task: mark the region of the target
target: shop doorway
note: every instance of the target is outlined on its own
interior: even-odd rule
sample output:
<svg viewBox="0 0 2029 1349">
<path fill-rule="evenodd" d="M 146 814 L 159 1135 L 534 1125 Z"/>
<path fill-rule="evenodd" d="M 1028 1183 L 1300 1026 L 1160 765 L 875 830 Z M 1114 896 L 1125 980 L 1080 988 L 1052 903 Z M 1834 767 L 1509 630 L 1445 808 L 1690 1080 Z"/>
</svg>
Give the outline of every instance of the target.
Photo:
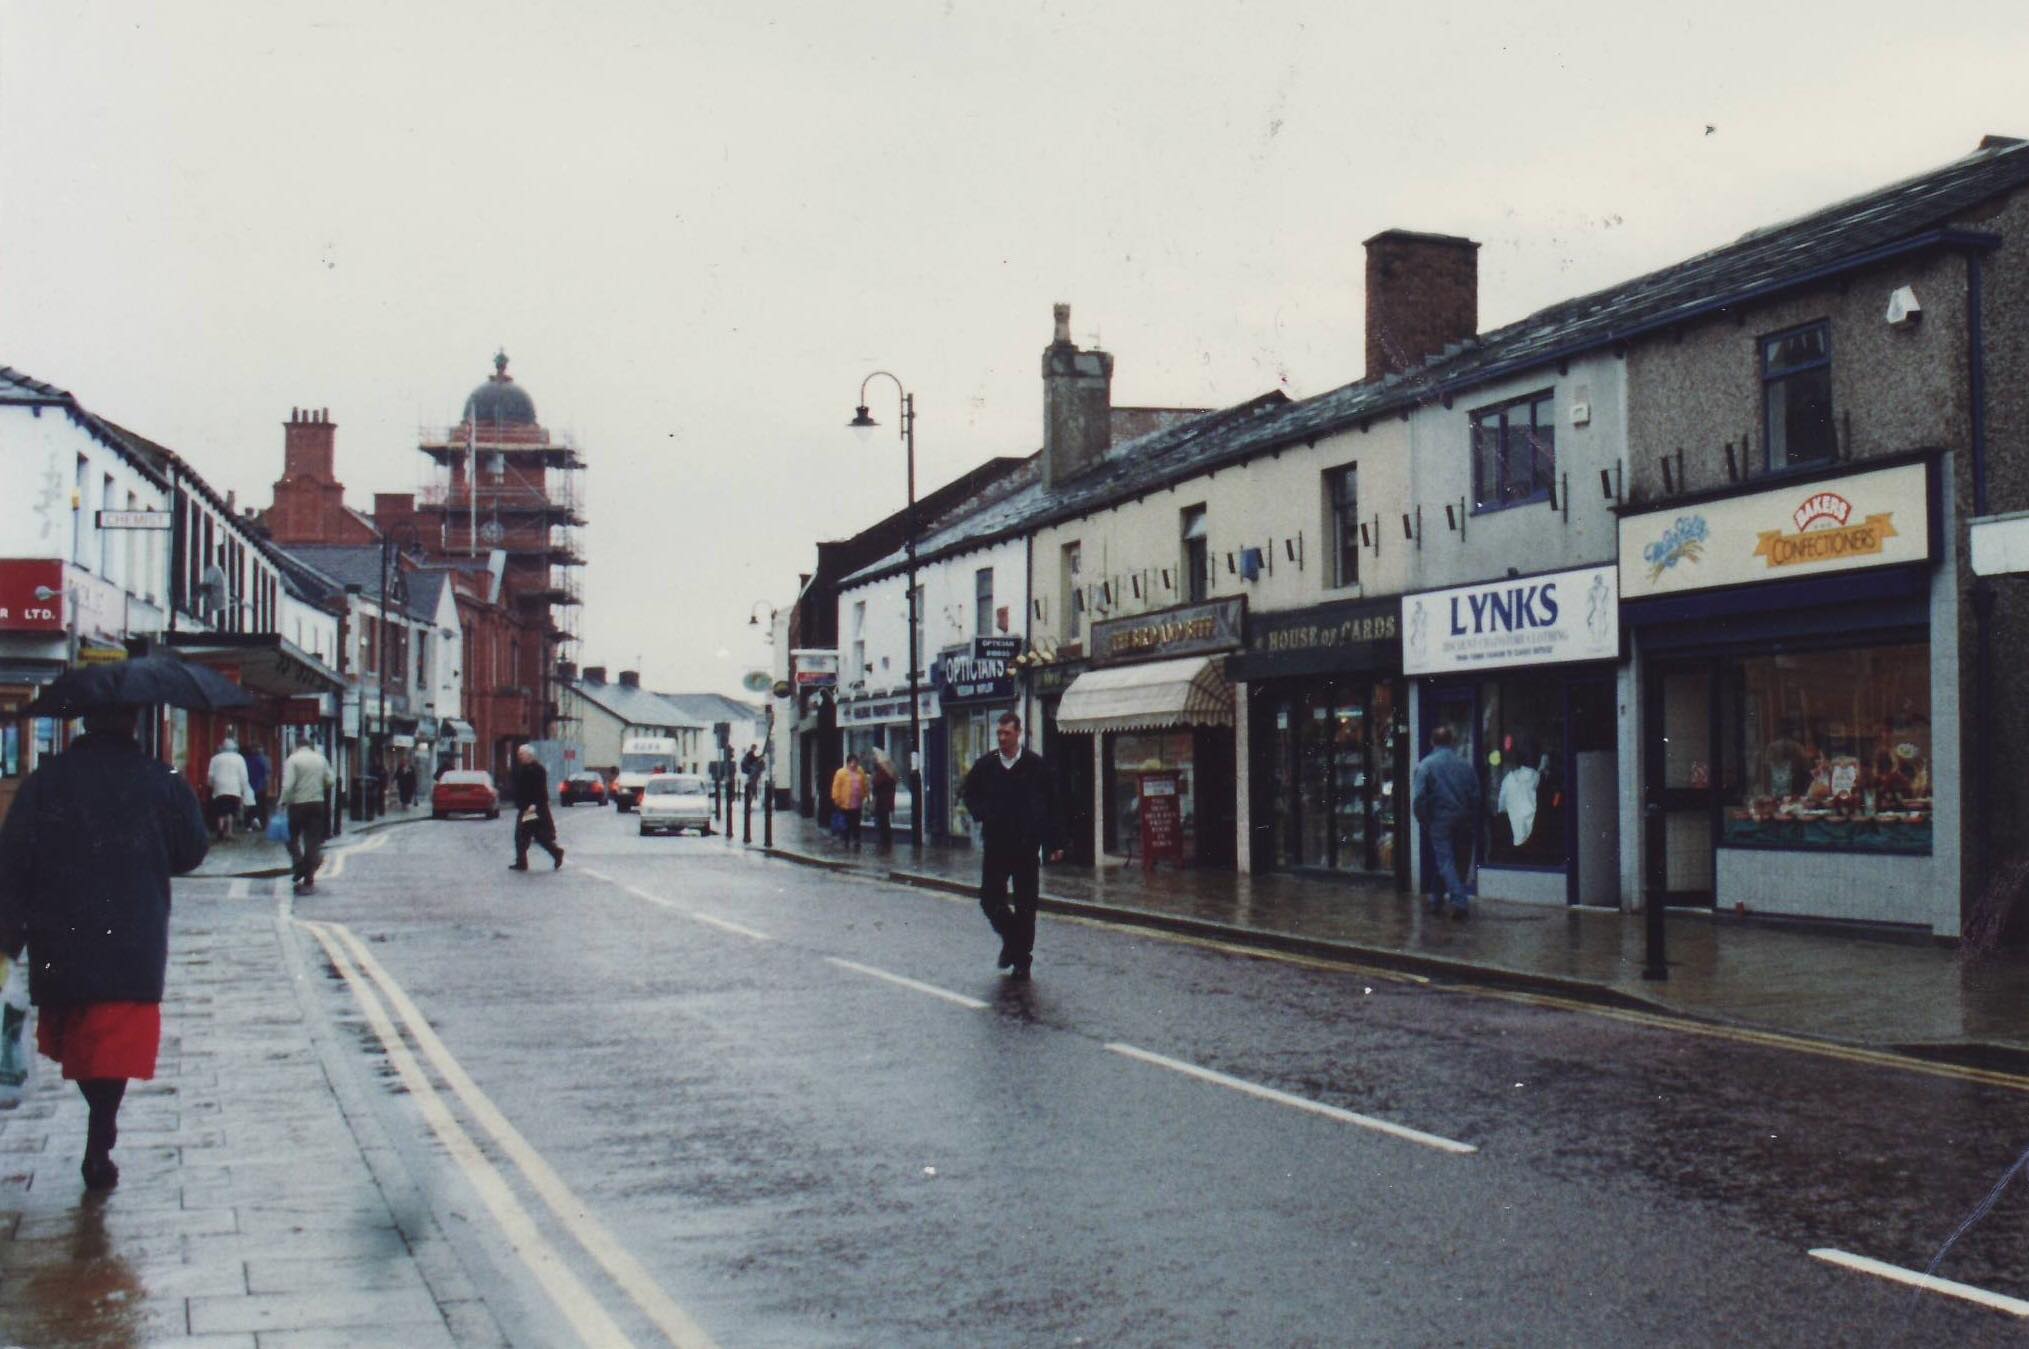
<svg viewBox="0 0 2029 1349">
<path fill-rule="evenodd" d="M 1651 664 L 1645 684 L 1644 732 L 1645 748 L 1644 819 L 1645 880 L 1650 899 L 1674 906 L 1711 907 L 1715 899 L 1714 817 L 1717 797 L 1715 668 L 1710 662 Z"/>
<path fill-rule="evenodd" d="M 1043 716 L 1043 757 L 1054 778 L 1066 839 L 1066 860 L 1076 865 L 1089 866 L 1094 864 L 1095 793 L 1092 737 L 1087 734 L 1067 734 L 1056 730 L 1055 707 L 1048 707 Z"/>
<path fill-rule="evenodd" d="M 1477 695 L 1471 687 L 1434 688 L 1426 684 L 1421 700 L 1422 732 L 1412 758 L 1419 760 L 1430 751 L 1433 734 L 1440 725 L 1450 729 L 1453 748 L 1478 772 L 1480 759 L 1475 731 L 1479 720 Z M 1419 862 L 1425 895 L 1436 895 L 1441 889 L 1430 830 L 1419 827 Z M 1478 840 L 1480 830 L 1475 828 L 1470 841 L 1461 845 L 1458 868 L 1469 896 L 1478 896 L 1478 880 L 1476 864 L 1479 855 Z"/>
</svg>

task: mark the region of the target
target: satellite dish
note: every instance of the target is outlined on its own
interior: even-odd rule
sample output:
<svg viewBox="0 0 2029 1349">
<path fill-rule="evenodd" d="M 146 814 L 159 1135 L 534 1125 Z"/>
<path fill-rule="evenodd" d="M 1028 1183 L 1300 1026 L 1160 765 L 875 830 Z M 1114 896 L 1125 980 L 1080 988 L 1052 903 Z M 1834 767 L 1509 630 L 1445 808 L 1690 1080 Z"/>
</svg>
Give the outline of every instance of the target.
<svg viewBox="0 0 2029 1349">
<path fill-rule="evenodd" d="M 758 694 L 769 692 L 774 682 L 768 673 L 760 670 L 747 672 L 742 681 L 743 688 L 749 692 Z"/>
</svg>

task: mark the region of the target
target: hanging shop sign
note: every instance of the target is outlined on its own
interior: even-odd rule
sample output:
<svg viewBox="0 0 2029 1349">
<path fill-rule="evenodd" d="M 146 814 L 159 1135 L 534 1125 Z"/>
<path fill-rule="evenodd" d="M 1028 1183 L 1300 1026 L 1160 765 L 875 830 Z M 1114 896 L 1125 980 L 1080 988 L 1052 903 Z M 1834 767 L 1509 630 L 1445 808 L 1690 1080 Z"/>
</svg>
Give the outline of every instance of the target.
<svg viewBox="0 0 2029 1349">
<path fill-rule="evenodd" d="M 1931 464 L 1918 462 L 1812 480 L 1749 493 L 1685 503 L 1622 517 L 1618 525 L 1621 597 L 1631 601 L 1684 592 L 1928 561 L 1933 557 L 1931 521 Z"/>
<path fill-rule="evenodd" d="M 1092 628 L 1092 660 L 1095 666 L 1230 651 L 1242 646 L 1247 609 L 1244 595 L 1225 599 L 1189 604 L 1141 615 L 1093 623 Z"/>
<path fill-rule="evenodd" d="M 1015 695 L 1015 683 L 1010 664 L 1020 654 L 1021 640 L 1013 637 L 982 637 L 973 639 L 969 647 L 953 648 L 942 653 L 933 665 L 931 681 L 947 702 L 1010 701 Z"/>
<path fill-rule="evenodd" d="M 1497 581 L 1409 595 L 1402 598 L 1403 668 L 1411 675 L 1442 674 L 1513 666 L 1616 659 L 1619 654 L 1619 618 L 1614 566 L 1602 566 Z"/>
<path fill-rule="evenodd" d="M 793 681 L 799 690 L 837 686 L 840 656 L 836 649 L 800 649 L 790 651 Z"/>
<path fill-rule="evenodd" d="M 31 559 L 27 560 L 0 560 L 0 631 L 28 631 L 57 633 L 65 631 L 64 588 L 64 566 L 60 560 Z"/>
</svg>

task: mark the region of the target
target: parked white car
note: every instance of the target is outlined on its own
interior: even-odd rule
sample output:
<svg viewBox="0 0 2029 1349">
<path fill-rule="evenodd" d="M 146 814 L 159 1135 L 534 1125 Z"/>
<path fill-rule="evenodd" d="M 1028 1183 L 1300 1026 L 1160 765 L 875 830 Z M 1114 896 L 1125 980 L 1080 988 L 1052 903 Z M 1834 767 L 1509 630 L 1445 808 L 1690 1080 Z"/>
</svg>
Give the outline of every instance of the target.
<svg viewBox="0 0 2029 1349">
<path fill-rule="evenodd" d="M 706 836 L 712 833 L 713 801 L 708 784 L 701 776 L 686 774 L 657 774 L 646 779 L 638 799 L 639 832 L 643 837 L 653 833 L 678 833 L 693 827 Z"/>
</svg>

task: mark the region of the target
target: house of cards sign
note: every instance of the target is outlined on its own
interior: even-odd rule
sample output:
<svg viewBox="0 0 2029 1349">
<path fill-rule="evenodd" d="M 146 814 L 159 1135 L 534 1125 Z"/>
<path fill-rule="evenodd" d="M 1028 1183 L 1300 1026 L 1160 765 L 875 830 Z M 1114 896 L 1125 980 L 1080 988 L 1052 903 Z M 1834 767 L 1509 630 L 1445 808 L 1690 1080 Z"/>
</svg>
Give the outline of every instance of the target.
<svg viewBox="0 0 2029 1349">
<path fill-rule="evenodd" d="M 1404 672 L 1413 675 L 1433 675 L 1512 666 L 1618 659 L 1619 651 L 1618 587 L 1615 567 L 1603 566 L 1529 577 L 1514 578 L 1404 596 L 1401 602 Z"/>
</svg>

